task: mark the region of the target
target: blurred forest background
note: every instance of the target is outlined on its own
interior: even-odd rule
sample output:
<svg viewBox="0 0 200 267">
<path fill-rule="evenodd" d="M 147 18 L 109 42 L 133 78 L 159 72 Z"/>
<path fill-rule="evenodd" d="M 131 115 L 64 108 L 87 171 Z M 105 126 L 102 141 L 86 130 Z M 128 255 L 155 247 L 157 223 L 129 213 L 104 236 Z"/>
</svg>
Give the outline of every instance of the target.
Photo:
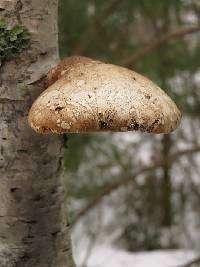
<svg viewBox="0 0 200 267">
<path fill-rule="evenodd" d="M 194 0 L 60 0 L 59 8 L 60 50 L 61 58 L 72 55 L 83 55 L 128 67 L 148 77 L 160 85 L 174 100 L 182 112 L 183 116 L 181 127 L 174 133 L 169 135 L 154 135 L 135 132 L 130 133 L 69 135 L 68 148 L 65 153 L 66 176 L 69 180 L 68 190 L 71 198 L 70 207 L 73 226 L 81 220 L 84 231 L 94 242 L 109 242 L 130 251 L 148 251 L 160 249 L 174 249 L 185 248 L 200 251 L 200 117 L 200 0 Z"/>
</svg>

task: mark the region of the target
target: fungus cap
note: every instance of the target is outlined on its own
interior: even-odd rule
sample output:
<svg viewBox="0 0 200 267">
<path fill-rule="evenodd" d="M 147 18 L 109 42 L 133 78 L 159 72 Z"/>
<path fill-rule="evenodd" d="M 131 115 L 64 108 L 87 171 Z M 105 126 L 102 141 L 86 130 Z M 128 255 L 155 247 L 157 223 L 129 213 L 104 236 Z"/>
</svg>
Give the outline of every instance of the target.
<svg viewBox="0 0 200 267">
<path fill-rule="evenodd" d="M 36 100 L 33 104 L 29 113 L 29 125 L 36 131 L 40 133 L 90 132 L 107 131 L 116 131 L 114 132 L 140 130 L 140 131 L 156 133 L 167 133 L 171 132 L 177 128 L 180 122 L 181 116 L 180 112 L 175 104 L 164 91 L 151 81 L 143 76 L 131 70 L 122 67 L 109 64 L 83 57 L 71 57 L 66 59 L 48 73 L 47 78 L 47 83 L 48 87 Z"/>
</svg>

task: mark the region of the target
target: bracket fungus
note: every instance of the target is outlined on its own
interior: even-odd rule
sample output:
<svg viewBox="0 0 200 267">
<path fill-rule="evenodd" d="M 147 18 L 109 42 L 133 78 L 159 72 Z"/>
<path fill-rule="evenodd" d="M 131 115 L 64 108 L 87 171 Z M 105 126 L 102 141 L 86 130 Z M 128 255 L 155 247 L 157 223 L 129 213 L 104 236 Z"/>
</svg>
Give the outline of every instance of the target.
<svg viewBox="0 0 200 267">
<path fill-rule="evenodd" d="M 118 66 L 97 61 L 84 57 L 68 57 L 49 72 L 47 76 L 47 88 L 36 100 L 33 104 L 29 113 L 29 125 L 36 131 L 40 133 L 57 133 L 59 134 L 69 132 L 74 133 L 108 131 L 120 132 L 140 130 L 144 132 L 161 133 L 169 133 L 176 129 L 180 123 L 181 115 L 175 103 L 158 86 L 148 79 L 141 75 L 131 70 Z"/>
</svg>

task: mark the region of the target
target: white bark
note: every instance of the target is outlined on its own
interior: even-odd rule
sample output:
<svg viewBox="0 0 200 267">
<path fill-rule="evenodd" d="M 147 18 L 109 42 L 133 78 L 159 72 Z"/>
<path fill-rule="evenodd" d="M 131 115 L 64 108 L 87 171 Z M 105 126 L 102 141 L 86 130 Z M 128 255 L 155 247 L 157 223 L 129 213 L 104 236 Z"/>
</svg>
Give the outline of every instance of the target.
<svg viewBox="0 0 200 267">
<path fill-rule="evenodd" d="M 27 123 L 27 113 L 34 99 L 43 89 L 39 80 L 51 66 L 55 65 L 58 60 L 57 27 L 57 0 L 0 0 L 0 18 L 4 18 L 10 26 L 21 24 L 27 27 L 31 33 L 31 47 L 14 60 L 7 62 L 0 67 L 0 267 L 74 267 L 71 252 L 71 244 L 69 234 L 69 225 L 66 214 L 64 189 L 61 176 L 62 172 L 62 138 L 54 136 L 42 136 L 35 133 L 30 129 Z"/>
</svg>

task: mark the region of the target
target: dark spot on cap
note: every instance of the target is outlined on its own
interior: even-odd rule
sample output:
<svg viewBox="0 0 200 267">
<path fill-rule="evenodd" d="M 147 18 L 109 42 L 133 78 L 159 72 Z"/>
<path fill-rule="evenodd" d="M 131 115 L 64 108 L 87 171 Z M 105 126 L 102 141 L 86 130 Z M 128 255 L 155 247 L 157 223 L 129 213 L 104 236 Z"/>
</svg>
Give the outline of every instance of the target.
<svg viewBox="0 0 200 267">
<path fill-rule="evenodd" d="M 43 126 L 41 128 L 42 132 L 45 132 L 49 129 L 47 127 Z"/>
<path fill-rule="evenodd" d="M 147 131 L 147 126 L 146 126 L 142 124 L 141 124 L 139 128 L 141 132 L 143 132 Z"/>
<path fill-rule="evenodd" d="M 104 121 L 100 120 L 99 123 L 99 124 L 100 129 L 104 130 L 102 129 L 107 129 L 108 127 L 108 123 Z"/>
<path fill-rule="evenodd" d="M 152 97 L 149 95 L 145 95 L 146 100 L 147 99 L 150 99 Z"/>
<path fill-rule="evenodd" d="M 154 125 L 156 124 L 159 123 L 159 119 L 157 119 L 151 124 Z"/>
<path fill-rule="evenodd" d="M 157 119 L 148 127 L 147 128 L 147 132 L 152 132 L 154 128 L 155 125 L 159 123 L 159 119 Z"/>
<path fill-rule="evenodd" d="M 57 107 L 56 106 L 55 111 L 59 111 L 63 109 L 63 107 Z"/>
<path fill-rule="evenodd" d="M 133 131 L 133 130 L 137 131 L 140 127 L 140 125 L 135 121 L 133 121 L 129 124 L 128 129 L 129 131 Z"/>
</svg>

